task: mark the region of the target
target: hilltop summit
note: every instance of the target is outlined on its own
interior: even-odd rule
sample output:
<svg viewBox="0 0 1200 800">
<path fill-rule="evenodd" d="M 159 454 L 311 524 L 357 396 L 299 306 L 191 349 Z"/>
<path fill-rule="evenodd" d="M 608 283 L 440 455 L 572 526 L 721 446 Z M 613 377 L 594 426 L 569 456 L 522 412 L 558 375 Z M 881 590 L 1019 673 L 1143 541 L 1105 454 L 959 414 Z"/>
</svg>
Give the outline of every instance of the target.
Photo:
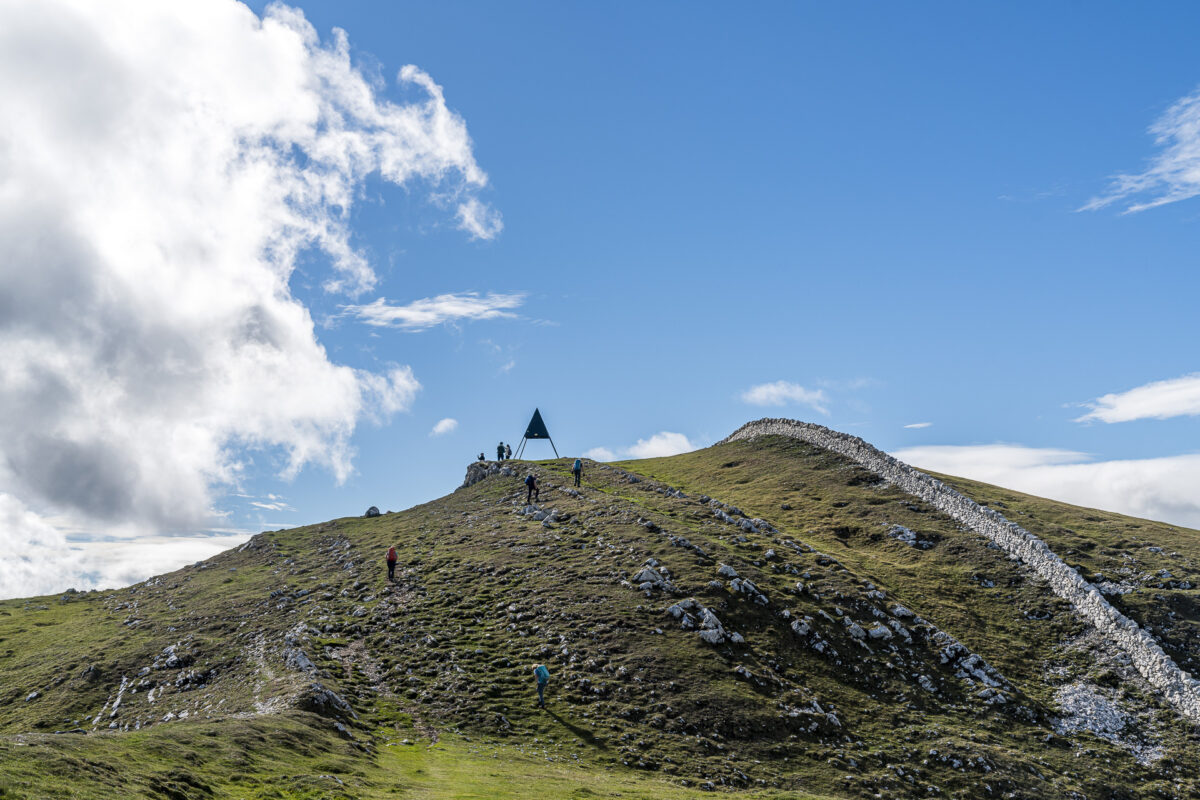
<svg viewBox="0 0 1200 800">
<path fill-rule="evenodd" d="M 570 460 L 471 464 L 462 487 L 444 498 L 401 512 L 260 534 L 237 550 L 123 590 L 0 602 L 0 796 L 155 797 L 328 797 L 449 796 L 468 790 L 495 797 L 569 796 L 684 797 L 712 788 L 758 797 L 1192 797 L 1200 793 L 1193 675 L 1200 650 L 1197 532 L 1052 502 L 961 479 L 921 474 L 852 437 L 791 420 L 759 420 L 706 450 L 668 458 L 586 466 L 582 488 L 570 487 Z M 551 670 L 546 712 L 534 708 L 532 663 Z M 541 503 L 528 506 L 520 479 L 530 470 L 542 478 Z M 400 553 L 396 583 L 388 584 L 381 559 L 390 544 Z"/>
</svg>

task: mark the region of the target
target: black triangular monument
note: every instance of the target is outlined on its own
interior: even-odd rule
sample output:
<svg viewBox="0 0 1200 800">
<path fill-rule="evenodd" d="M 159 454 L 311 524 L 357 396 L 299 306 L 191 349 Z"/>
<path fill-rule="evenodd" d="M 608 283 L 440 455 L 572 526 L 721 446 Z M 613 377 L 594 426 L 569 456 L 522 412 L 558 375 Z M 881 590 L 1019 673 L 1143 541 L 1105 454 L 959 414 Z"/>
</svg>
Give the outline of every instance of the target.
<svg viewBox="0 0 1200 800">
<path fill-rule="evenodd" d="M 527 426 L 527 429 L 518 448 L 516 455 L 518 460 L 521 456 L 528 440 L 543 439 L 550 441 L 556 457 L 559 457 L 556 448 L 540 413 L 539 409 L 535 408 L 533 415 Z"/>
</svg>

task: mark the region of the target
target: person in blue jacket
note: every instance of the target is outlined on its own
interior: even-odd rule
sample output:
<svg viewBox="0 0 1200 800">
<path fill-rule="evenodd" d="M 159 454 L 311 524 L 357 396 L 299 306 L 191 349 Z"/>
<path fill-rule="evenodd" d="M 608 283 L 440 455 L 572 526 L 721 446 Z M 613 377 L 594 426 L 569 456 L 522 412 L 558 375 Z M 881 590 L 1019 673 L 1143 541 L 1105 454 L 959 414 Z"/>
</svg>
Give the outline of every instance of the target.
<svg viewBox="0 0 1200 800">
<path fill-rule="evenodd" d="M 537 681 L 538 703 L 539 708 L 545 708 L 544 697 L 545 688 L 549 680 L 550 674 L 545 665 L 541 664 L 537 664 L 532 668 Z"/>
<path fill-rule="evenodd" d="M 574 486 L 578 488 L 581 484 L 581 478 L 583 466 L 581 459 L 577 458 L 574 462 L 572 469 L 572 471 L 574 478 Z"/>
</svg>

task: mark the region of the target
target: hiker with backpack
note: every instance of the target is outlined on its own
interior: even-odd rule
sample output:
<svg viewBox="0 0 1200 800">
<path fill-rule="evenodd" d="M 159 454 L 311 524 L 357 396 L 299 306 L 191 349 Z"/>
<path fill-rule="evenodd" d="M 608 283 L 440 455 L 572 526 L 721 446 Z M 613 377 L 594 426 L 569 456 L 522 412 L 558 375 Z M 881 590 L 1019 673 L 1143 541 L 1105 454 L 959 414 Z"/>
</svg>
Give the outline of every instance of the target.
<svg viewBox="0 0 1200 800">
<path fill-rule="evenodd" d="M 512 458 L 512 450 L 510 444 L 505 444 L 504 449 L 505 459 L 508 460 Z"/>
<path fill-rule="evenodd" d="M 392 546 L 388 550 L 386 556 L 386 560 L 388 575 L 388 581 L 390 582 L 394 581 L 394 577 L 395 567 L 397 559 L 396 547 Z"/>
<path fill-rule="evenodd" d="M 532 504 L 536 500 L 540 500 L 540 489 L 538 485 L 536 477 L 531 473 L 526 476 L 524 483 L 527 488 L 527 505 Z"/>
<path fill-rule="evenodd" d="M 550 674 L 547 668 L 542 664 L 534 664 L 533 670 L 537 683 L 538 702 L 537 704 L 539 708 L 545 708 L 544 695 L 545 688 L 549 680 Z"/>
<path fill-rule="evenodd" d="M 574 478 L 574 487 L 581 487 L 581 479 L 583 466 L 581 458 L 577 458 L 574 462 L 572 469 L 572 471 Z"/>
</svg>

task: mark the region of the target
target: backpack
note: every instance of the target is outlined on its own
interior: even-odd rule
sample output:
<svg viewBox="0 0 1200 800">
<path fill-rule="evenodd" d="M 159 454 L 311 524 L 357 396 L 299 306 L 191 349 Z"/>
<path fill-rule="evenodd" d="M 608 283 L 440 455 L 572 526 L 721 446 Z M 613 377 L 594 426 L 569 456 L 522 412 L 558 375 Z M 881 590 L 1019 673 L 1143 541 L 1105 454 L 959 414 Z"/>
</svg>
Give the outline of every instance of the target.
<svg viewBox="0 0 1200 800">
<path fill-rule="evenodd" d="M 533 486 L 535 478 L 531 475 L 527 475 L 524 482 L 526 486 Z"/>
<path fill-rule="evenodd" d="M 539 684 L 548 682 L 550 675 L 548 669 L 543 665 L 539 665 L 535 671 L 535 675 Z"/>
<path fill-rule="evenodd" d="M 386 560 L 389 561 L 397 561 L 397 555 L 394 547 L 390 547 L 387 553 Z"/>
<path fill-rule="evenodd" d="M 582 471 L 582 463 L 580 459 L 576 459 L 573 466 L 573 471 L 578 472 Z"/>
</svg>

